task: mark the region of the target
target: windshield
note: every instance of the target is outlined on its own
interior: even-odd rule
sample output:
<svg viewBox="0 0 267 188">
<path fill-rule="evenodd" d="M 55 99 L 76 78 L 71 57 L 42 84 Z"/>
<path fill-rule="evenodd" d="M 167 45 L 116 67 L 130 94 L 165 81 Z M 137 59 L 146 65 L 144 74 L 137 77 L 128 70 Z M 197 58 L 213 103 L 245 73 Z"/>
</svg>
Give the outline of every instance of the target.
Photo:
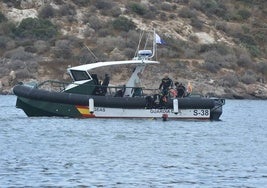
<svg viewBox="0 0 267 188">
<path fill-rule="evenodd" d="M 74 70 L 69 71 L 71 72 L 72 77 L 74 80 L 75 81 L 89 80 L 91 79 L 86 71 Z"/>
</svg>

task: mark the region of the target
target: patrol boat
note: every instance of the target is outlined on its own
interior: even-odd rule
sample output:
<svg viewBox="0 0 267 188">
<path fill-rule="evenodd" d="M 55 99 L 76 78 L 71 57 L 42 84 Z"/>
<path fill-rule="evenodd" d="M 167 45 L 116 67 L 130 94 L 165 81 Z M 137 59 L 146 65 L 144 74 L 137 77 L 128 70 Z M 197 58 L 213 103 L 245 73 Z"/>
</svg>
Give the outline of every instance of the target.
<svg viewBox="0 0 267 188">
<path fill-rule="evenodd" d="M 208 98 L 200 96 L 189 95 L 182 98 L 178 98 L 169 96 L 162 96 L 158 89 L 153 88 L 149 89 L 140 87 L 136 87 L 135 83 L 139 80 L 138 74 L 144 71 L 146 66 L 159 64 L 161 62 L 152 60 L 153 54 L 152 50 L 140 50 L 135 58 L 131 60 L 121 61 L 110 61 L 87 64 L 69 68 L 67 70 L 73 80 L 71 84 L 57 81 L 49 80 L 33 86 L 25 85 L 16 85 L 13 89 L 13 93 L 17 96 L 16 107 L 22 109 L 28 117 L 37 116 L 54 116 L 76 118 L 159 118 L 164 120 L 171 119 L 177 120 L 182 119 L 198 119 L 219 120 L 225 100 L 218 98 Z M 94 73 L 97 68 L 116 66 L 121 67 L 122 65 L 127 66 L 131 66 L 134 70 L 128 80 L 126 80 L 124 85 L 120 86 L 116 86 L 109 84 L 108 75 L 105 79 L 102 84 L 98 81 L 98 76 Z M 55 86 L 59 86 L 57 90 L 51 89 Z M 50 84 L 49 88 L 46 84 Z"/>
</svg>

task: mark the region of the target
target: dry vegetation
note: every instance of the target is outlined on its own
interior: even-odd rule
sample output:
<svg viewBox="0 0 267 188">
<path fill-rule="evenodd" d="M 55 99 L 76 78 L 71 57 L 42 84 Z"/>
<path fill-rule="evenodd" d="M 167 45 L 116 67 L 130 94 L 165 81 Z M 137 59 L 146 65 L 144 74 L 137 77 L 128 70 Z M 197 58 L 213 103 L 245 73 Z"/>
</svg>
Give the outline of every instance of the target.
<svg viewBox="0 0 267 188">
<path fill-rule="evenodd" d="M 0 63 L 3 68 L 0 72 L 0 78 L 6 78 L 12 70 L 17 71 L 17 80 L 33 78 L 39 80 L 50 71 L 38 71 L 38 67 L 45 67 L 52 72 L 56 69 L 63 70 L 69 65 L 73 66 L 97 61 L 129 59 L 134 56 L 141 30 L 156 28 L 158 32 L 166 42 L 165 46 L 160 46 L 157 56 L 162 63 L 159 71 L 155 69 L 157 78 L 161 72 L 170 72 L 174 78 L 180 79 L 182 75 L 184 80 L 194 80 L 198 82 L 202 75 L 207 75 L 202 79 L 211 80 L 217 80 L 216 87 L 220 86 L 228 88 L 236 87 L 240 85 L 255 84 L 265 82 L 267 73 L 267 6 L 265 0 L 238 0 L 234 1 L 228 0 L 170 0 L 164 1 L 158 0 L 142 1 L 78 0 L 48 0 L 46 4 L 34 8 L 38 11 L 37 18 L 26 18 L 18 25 L 6 17 L 6 13 L 0 8 Z M 201 43 L 194 33 L 198 32 L 214 33 L 215 42 L 209 43 Z M 2 5 L 23 9 L 21 1 L 13 0 L 3 0 Z M 96 57 L 85 48 L 85 44 L 93 51 Z M 60 75 L 56 75 L 60 80 L 64 72 Z M 16 80 L 11 83 L 3 83 L 7 85 L 14 84 Z M 222 38 L 226 40 L 218 40 Z"/>
</svg>

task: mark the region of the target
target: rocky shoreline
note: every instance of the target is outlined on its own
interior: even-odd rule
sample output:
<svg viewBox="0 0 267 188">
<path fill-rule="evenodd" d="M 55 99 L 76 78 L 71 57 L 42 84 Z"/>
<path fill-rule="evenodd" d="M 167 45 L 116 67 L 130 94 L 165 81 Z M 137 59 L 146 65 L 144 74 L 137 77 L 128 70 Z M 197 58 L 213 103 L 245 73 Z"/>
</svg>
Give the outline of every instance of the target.
<svg viewBox="0 0 267 188">
<path fill-rule="evenodd" d="M 266 40 L 266 32 L 258 28 L 263 28 L 266 16 L 264 9 L 260 9 L 261 4 L 252 3 L 250 8 L 245 10 L 250 12 L 247 25 L 243 25 L 245 20 L 226 20 L 214 12 L 214 16 L 206 15 L 208 11 L 209 6 L 202 8 L 193 6 L 189 3 L 172 1 L 159 3 L 144 1 L 134 4 L 127 1 L 113 2 L 105 1 L 90 3 L 75 1 L 58 1 L 25 0 L 21 1 L 4 1 L 0 3 L 0 95 L 12 95 L 12 89 L 17 83 L 39 82 L 50 79 L 68 80 L 66 76 L 66 67 L 95 62 L 97 58 L 102 61 L 107 60 L 117 60 L 128 59 L 134 55 L 136 46 L 140 36 L 140 31 L 156 29 L 157 33 L 168 43 L 159 47 L 159 52 L 156 57 L 160 59 L 161 64 L 146 75 L 144 86 L 157 88 L 163 73 L 169 73 L 172 79 L 186 84 L 191 81 L 193 88 L 193 92 L 206 96 L 230 99 L 253 99 L 267 100 L 267 77 Z M 234 2 L 235 9 L 227 9 L 226 13 L 244 13 L 242 9 L 244 2 Z M 136 7 L 142 4 L 143 11 L 148 7 L 154 7 L 155 12 L 150 12 L 151 8 L 147 9 L 148 15 L 136 13 Z M 114 84 L 123 82 L 125 74 L 116 74 Z M 117 26 L 121 22 L 130 27 L 126 30 Z M 233 3 L 220 1 L 226 7 L 232 7 Z M 41 35 L 49 31 L 54 31 L 51 36 Z M 98 57 L 88 52 L 89 47 Z M 18 27 L 23 20 L 24 27 Z M 109 6 L 110 11 L 102 11 Z M 87 10 L 95 10 L 89 15 Z M 32 26 L 43 26 L 33 29 Z M 237 15 L 233 18 L 238 18 L 242 15 Z M 33 30 L 42 32 L 32 33 Z M 258 10 L 256 15 L 253 10 Z M 261 33 L 257 36 L 253 33 Z M 21 36 L 21 32 L 26 34 Z M 18 29 L 16 33 L 14 28 Z"/>
</svg>

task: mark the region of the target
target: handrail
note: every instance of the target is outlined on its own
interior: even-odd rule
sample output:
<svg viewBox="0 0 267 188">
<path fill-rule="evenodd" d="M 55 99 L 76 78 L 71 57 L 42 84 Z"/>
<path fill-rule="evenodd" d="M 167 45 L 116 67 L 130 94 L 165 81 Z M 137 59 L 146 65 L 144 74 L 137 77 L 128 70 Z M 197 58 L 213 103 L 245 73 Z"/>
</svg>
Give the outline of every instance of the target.
<svg viewBox="0 0 267 188">
<path fill-rule="evenodd" d="M 78 85 L 88 85 L 88 87 L 91 87 L 96 88 L 94 87 L 103 88 L 107 88 L 108 94 L 109 95 L 113 95 L 119 90 L 124 90 L 128 88 L 134 89 L 141 88 L 142 92 L 141 93 L 142 95 L 140 96 L 144 96 L 151 93 L 157 93 L 158 89 L 149 88 L 141 87 L 126 87 L 125 85 L 117 86 L 110 86 L 96 85 L 86 84 L 88 83 L 79 84 L 71 82 L 67 82 L 55 80 L 46 80 L 36 85 L 35 88 L 41 89 L 39 88 L 41 88 L 52 91 L 53 90 L 62 92 L 63 91 L 67 88 L 67 86 L 71 84 Z"/>
<path fill-rule="evenodd" d="M 70 82 L 66 82 L 54 80 L 47 80 L 42 82 L 38 84 L 37 84 L 36 88 L 39 88 L 47 83 L 53 84 L 53 83 L 57 84 L 66 85 L 72 84 Z"/>
<path fill-rule="evenodd" d="M 71 84 L 70 82 L 66 82 L 54 80 L 48 80 L 44 81 L 36 85 L 35 88 L 41 89 L 39 88 L 41 88 L 52 91 L 52 90 L 61 92 L 65 90 L 67 85 Z"/>
</svg>

